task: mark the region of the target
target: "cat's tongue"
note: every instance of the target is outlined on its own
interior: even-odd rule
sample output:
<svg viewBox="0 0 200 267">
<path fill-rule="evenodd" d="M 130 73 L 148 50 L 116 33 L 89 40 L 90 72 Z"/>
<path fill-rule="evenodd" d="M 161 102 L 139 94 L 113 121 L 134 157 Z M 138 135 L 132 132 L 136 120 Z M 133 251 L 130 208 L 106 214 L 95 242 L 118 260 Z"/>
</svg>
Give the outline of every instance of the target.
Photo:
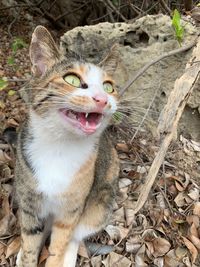
<svg viewBox="0 0 200 267">
<path fill-rule="evenodd" d="M 77 112 L 72 110 L 62 109 L 60 111 L 63 118 L 69 122 L 75 127 L 79 128 L 80 129 L 84 132 L 88 134 L 91 134 L 95 132 L 99 126 L 100 126 L 103 115 L 100 113 L 93 112 L 89 113 Z"/>
<path fill-rule="evenodd" d="M 76 117 L 79 122 L 83 127 L 83 130 L 86 132 L 91 133 L 95 132 L 102 116 L 101 114 L 97 113 L 78 113 L 77 112 Z"/>
</svg>

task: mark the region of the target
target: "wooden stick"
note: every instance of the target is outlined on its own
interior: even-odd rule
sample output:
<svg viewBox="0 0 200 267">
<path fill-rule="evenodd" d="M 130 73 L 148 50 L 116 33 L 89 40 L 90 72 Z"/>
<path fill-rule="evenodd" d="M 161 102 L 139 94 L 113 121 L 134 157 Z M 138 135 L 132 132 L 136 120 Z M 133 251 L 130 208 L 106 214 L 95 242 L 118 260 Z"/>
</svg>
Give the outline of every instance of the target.
<svg viewBox="0 0 200 267">
<path fill-rule="evenodd" d="M 163 163 L 165 155 L 172 140 L 176 134 L 177 128 L 178 123 L 188 99 L 191 94 L 195 84 L 199 77 L 200 73 L 200 38 L 198 38 L 196 47 L 193 50 L 192 56 L 189 62 L 187 63 L 185 72 L 180 78 L 175 81 L 174 88 L 170 94 L 168 101 L 160 115 L 159 120 L 159 124 L 157 130 L 157 134 L 161 141 L 161 145 L 157 154 L 153 161 L 146 178 L 146 181 L 142 188 L 134 209 L 134 213 L 136 213 L 142 208 L 146 201 L 148 197 L 150 191 L 153 185 L 161 165 Z"/>
</svg>

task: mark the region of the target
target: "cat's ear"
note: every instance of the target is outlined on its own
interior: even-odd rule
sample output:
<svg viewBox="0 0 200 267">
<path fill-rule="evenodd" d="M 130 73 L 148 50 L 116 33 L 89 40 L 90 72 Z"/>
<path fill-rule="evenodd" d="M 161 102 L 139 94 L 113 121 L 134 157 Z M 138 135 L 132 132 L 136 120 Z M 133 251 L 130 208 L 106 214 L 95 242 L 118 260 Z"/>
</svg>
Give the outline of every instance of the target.
<svg viewBox="0 0 200 267">
<path fill-rule="evenodd" d="M 118 65 L 120 59 L 119 46 L 118 44 L 114 44 L 111 48 L 108 54 L 98 65 L 105 70 L 108 74 L 112 76 L 114 73 Z"/>
<path fill-rule="evenodd" d="M 60 56 L 58 48 L 51 35 L 45 27 L 41 26 L 37 26 L 34 31 L 32 35 L 32 38 L 30 48 L 30 57 L 32 65 L 32 71 L 35 76 L 41 76 L 53 65 L 58 61 Z"/>
</svg>

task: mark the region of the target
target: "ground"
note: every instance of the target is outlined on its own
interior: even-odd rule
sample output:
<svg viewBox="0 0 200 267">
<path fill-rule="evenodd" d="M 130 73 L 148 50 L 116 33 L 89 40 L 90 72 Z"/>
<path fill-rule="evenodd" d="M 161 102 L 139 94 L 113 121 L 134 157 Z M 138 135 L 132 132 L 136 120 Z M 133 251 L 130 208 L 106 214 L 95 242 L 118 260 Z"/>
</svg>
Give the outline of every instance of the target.
<svg viewBox="0 0 200 267">
<path fill-rule="evenodd" d="M 138 213 L 134 214 L 134 204 L 143 186 L 145 179 L 159 145 L 148 132 L 139 133 L 131 144 L 130 143 L 133 133 L 131 129 L 125 139 L 121 133 L 116 140 L 116 146 L 121 162 L 121 168 L 119 184 L 120 191 L 113 215 L 113 222 L 101 232 L 80 247 L 77 266 L 91 266 L 95 267 L 104 266 L 118 266 L 123 267 L 134 266 L 138 267 L 149 266 L 167 267 L 200 266 L 200 259 L 198 255 L 200 248 L 200 230 L 199 226 L 200 216 L 200 201 L 199 197 L 200 187 L 199 177 L 200 169 L 200 144 L 185 138 L 184 133 L 171 145 L 146 203 Z M 1 60 L 0 75 L 8 80 L 8 84 L 0 92 L 0 224 L 0 266 L 13 266 L 20 246 L 20 234 L 17 205 L 13 198 L 14 165 L 15 157 L 13 148 L 7 143 L 7 135 L 2 133 L 9 127 L 14 127 L 17 131 L 27 115 L 27 110 L 18 92 L 22 84 L 30 75 L 30 64 L 28 52 L 28 46 L 33 27 L 26 19 L 22 19 L 12 26 L 12 35 L 8 35 L 7 24 L 0 28 L 0 56 Z M 15 52 L 12 47 L 16 37 L 20 37 L 24 42 Z M 43 248 L 40 260 L 40 267 L 48 255 L 48 246 Z M 117 130 L 115 125 L 113 133 Z"/>
</svg>

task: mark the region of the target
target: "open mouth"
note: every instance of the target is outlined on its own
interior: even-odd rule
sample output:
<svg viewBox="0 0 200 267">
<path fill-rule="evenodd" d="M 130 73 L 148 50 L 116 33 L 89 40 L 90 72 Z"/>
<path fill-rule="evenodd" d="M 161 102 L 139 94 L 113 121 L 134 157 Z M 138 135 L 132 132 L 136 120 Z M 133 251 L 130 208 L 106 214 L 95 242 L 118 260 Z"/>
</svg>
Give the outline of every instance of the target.
<svg viewBox="0 0 200 267">
<path fill-rule="evenodd" d="M 101 113 L 97 113 L 93 112 L 89 113 L 79 112 L 73 110 L 65 109 L 60 109 L 60 114 L 61 112 L 62 117 L 75 127 L 82 130 L 84 132 L 89 134 L 93 133 L 97 130 L 100 125 L 103 118 L 103 114 Z"/>
</svg>

